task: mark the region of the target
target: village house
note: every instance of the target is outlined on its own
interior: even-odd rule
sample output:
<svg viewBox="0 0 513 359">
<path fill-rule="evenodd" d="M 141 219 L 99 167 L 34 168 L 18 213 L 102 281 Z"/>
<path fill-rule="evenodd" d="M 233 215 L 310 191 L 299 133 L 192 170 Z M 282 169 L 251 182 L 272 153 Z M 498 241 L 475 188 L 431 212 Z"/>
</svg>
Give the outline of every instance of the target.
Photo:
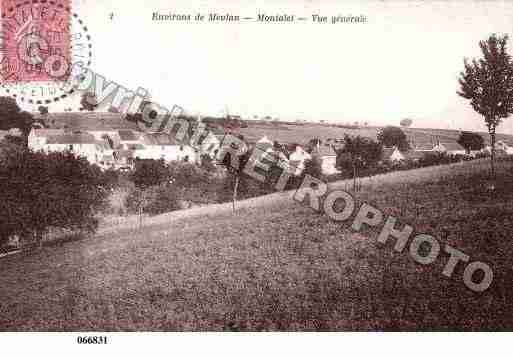
<svg viewBox="0 0 513 359">
<path fill-rule="evenodd" d="M 267 152 L 272 152 L 273 150 L 273 143 L 268 137 L 264 135 L 263 137 L 256 142 L 255 147 L 256 147 L 262 151 Z"/>
<path fill-rule="evenodd" d="M 87 130 L 87 134 L 88 133 L 94 136 L 94 138 L 98 141 L 107 141 L 107 142 L 112 149 L 115 149 L 120 147 L 120 140 L 118 131 L 114 130 Z"/>
<path fill-rule="evenodd" d="M 396 146 L 388 148 L 383 148 L 382 155 L 382 160 L 384 161 L 397 162 L 403 161 L 407 158 L 406 157 Z"/>
<path fill-rule="evenodd" d="M 321 144 L 321 141 L 318 141 L 311 154 L 313 158 L 313 156 L 319 156 L 321 160 L 321 166 L 323 174 L 328 175 L 335 174 L 340 172 L 336 167 L 336 160 L 337 156 L 334 148 L 330 143 Z"/>
<path fill-rule="evenodd" d="M 257 152 L 255 152 L 258 157 L 255 160 L 254 166 L 264 168 L 269 165 L 269 163 L 275 162 L 279 160 L 288 162 L 287 158 L 280 152 L 275 147 L 273 142 L 265 136 L 264 136 L 256 142 L 254 146 Z M 263 164 L 258 164 L 259 161 Z M 253 158 L 253 156 L 249 159 Z"/>
<path fill-rule="evenodd" d="M 101 139 L 97 139 L 92 135 L 86 132 L 78 131 L 72 131 L 68 129 L 47 129 L 33 128 L 29 134 L 28 139 L 28 147 L 34 151 L 53 152 L 58 152 L 69 151 L 79 156 L 85 157 L 90 163 L 95 164 L 103 168 L 111 168 L 114 164 L 113 150 L 105 140 Z"/>
<path fill-rule="evenodd" d="M 185 161 L 196 163 L 200 160 L 200 154 L 205 153 L 214 157 L 219 149 L 220 141 L 214 134 L 208 133 L 200 141 L 196 148 L 176 140 L 171 135 L 162 133 L 153 133 L 149 134 L 140 132 L 136 125 L 124 119 L 117 114 L 81 114 L 83 121 L 74 121 L 78 118 L 73 114 L 50 114 L 44 118 L 44 124 L 58 128 L 33 128 L 28 137 L 28 146 L 35 151 L 70 151 L 87 159 L 90 163 L 95 164 L 103 168 L 132 168 L 136 159 L 162 159 L 167 162 L 174 161 Z M 65 121 L 67 116 L 69 122 Z"/>
<path fill-rule="evenodd" d="M 141 145 L 142 143 L 142 136 L 143 134 L 136 131 L 125 129 L 123 130 L 118 130 L 117 133 L 119 137 L 119 148 L 127 150 L 130 149 L 131 146 L 136 145 Z"/>
<path fill-rule="evenodd" d="M 290 154 L 289 158 L 289 162 L 290 166 L 294 169 L 294 175 L 299 176 L 303 171 L 305 167 L 305 162 L 306 160 L 310 160 L 312 158 L 310 154 L 304 150 L 301 146 L 297 145 L 295 145 L 294 151 Z"/>
<path fill-rule="evenodd" d="M 468 154 L 465 148 L 460 145 L 456 142 L 441 142 L 437 137 L 433 143 L 426 143 L 414 146 L 414 151 L 418 152 L 429 153 L 444 153 L 450 155 L 466 155 Z"/>
<path fill-rule="evenodd" d="M 60 129 L 32 128 L 28 136 L 28 147 L 34 151 L 45 151 L 48 139 L 49 136 L 60 135 L 64 135 L 64 129 Z"/>
<path fill-rule="evenodd" d="M 500 140 L 496 142 L 495 146 L 495 150 L 497 155 L 513 155 L 513 147 L 501 140 Z M 489 155 L 491 152 L 491 145 L 486 145 L 481 152 Z"/>
<path fill-rule="evenodd" d="M 98 140 L 92 135 L 86 132 L 66 130 L 62 129 L 32 129 L 28 137 L 28 147 L 35 151 L 42 151 L 46 153 L 53 152 L 63 152 L 68 151 L 85 158 L 92 164 L 95 164 L 103 168 L 107 168 L 114 165 L 113 151 L 105 140 Z"/>
<path fill-rule="evenodd" d="M 208 133 L 199 140 L 199 144 L 197 146 L 200 153 L 202 156 L 202 154 L 207 155 L 212 159 L 216 157 L 217 152 L 218 152 L 221 145 L 221 142 L 212 132 L 208 131 Z"/>
<path fill-rule="evenodd" d="M 145 134 L 141 135 L 142 143 L 140 144 L 142 147 L 135 150 L 134 155 L 135 158 L 144 159 L 156 159 L 154 160 L 162 159 L 167 162 L 174 161 L 182 161 L 196 163 L 199 159 L 199 151 L 188 145 L 183 144 L 179 142 L 170 135 L 165 133 L 159 134 Z"/>
<path fill-rule="evenodd" d="M 446 143 L 437 142 L 435 146 L 433 147 L 433 151 L 441 153 L 445 153 L 449 155 L 465 155 L 468 153 L 467 152 L 464 147 L 463 147 L 456 142 L 444 142 Z"/>
<path fill-rule="evenodd" d="M 513 155 L 513 147 L 512 147 L 504 141 L 500 140 L 501 141 L 497 141 L 496 146 L 498 150 L 504 151 L 505 154 L 509 155 Z"/>
</svg>

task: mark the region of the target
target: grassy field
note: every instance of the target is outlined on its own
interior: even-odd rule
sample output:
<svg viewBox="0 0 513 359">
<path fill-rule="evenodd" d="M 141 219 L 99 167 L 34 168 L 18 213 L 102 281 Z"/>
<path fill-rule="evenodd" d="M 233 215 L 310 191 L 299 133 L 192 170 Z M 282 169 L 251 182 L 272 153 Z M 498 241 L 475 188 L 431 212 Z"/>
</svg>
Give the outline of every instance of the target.
<svg viewBox="0 0 513 359">
<path fill-rule="evenodd" d="M 305 144 L 311 139 L 317 137 L 323 140 L 330 138 L 343 138 L 344 134 L 357 135 L 361 135 L 367 137 L 376 138 L 378 129 L 369 127 L 360 129 L 349 129 L 325 125 L 309 123 L 300 125 L 282 124 L 278 123 L 262 124 L 263 123 L 254 124 L 248 121 L 248 128 L 243 128 L 238 131 L 246 137 L 249 141 L 254 142 L 266 135 L 271 140 L 279 141 L 281 143 L 292 143 Z"/>
<path fill-rule="evenodd" d="M 277 122 L 254 121 L 248 120 L 248 128 L 242 128 L 234 131 L 242 134 L 251 142 L 255 142 L 265 135 L 272 140 L 276 140 L 282 143 L 293 143 L 304 144 L 314 137 L 324 140 L 328 138 L 343 138 L 344 134 L 359 135 L 376 139 L 377 134 L 381 127 L 362 127 L 358 129 L 343 128 L 328 124 L 312 123 L 301 123 L 295 124 L 291 123 Z M 138 130 L 138 126 L 133 122 L 125 120 L 121 115 L 117 114 L 97 112 L 76 112 L 74 113 L 52 113 L 46 120 L 48 126 L 61 128 L 65 125 L 77 130 L 100 129 L 119 129 L 124 128 Z M 414 140 L 416 144 L 431 143 L 433 136 L 438 136 L 442 142 L 449 142 L 456 141 L 461 131 L 456 130 L 408 128 L 403 130 Z M 502 140 L 513 144 L 513 135 L 497 134 L 497 140 Z M 488 141 L 488 133 L 481 133 L 487 143 Z M 226 133 L 232 130 L 226 129 Z"/>
<path fill-rule="evenodd" d="M 364 127 L 357 129 L 351 129 L 332 126 L 325 124 L 320 124 L 308 123 L 299 125 L 274 123 L 265 124 L 261 123 L 251 123 L 251 121 L 247 121 L 248 127 L 239 130 L 248 140 L 254 142 L 261 138 L 265 135 L 272 140 L 276 140 L 282 143 L 292 143 L 305 144 L 312 138 L 317 137 L 323 140 L 330 138 L 343 138 L 344 134 L 355 135 L 359 135 L 375 139 L 381 127 Z M 434 136 L 438 137 L 441 142 L 456 142 L 461 131 L 453 130 L 427 129 L 417 128 L 403 129 L 408 136 L 418 144 L 431 143 Z M 497 134 L 497 140 L 502 140 L 513 144 L 513 135 Z M 488 134 L 481 133 L 486 142 L 488 142 Z"/>
<path fill-rule="evenodd" d="M 476 161 L 381 175 L 363 180 L 363 189 L 358 198 L 369 202 L 421 230 L 436 235 L 442 244 L 449 243 L 471 256 L 472 260 L 480 260 L 492 265 L 495 277 L 491 288 L 481 294 L 467 290 L 462 281 L 462 267 L 449 279 L 440 275 L 447 258 L 424 267 L 413 262 L 406 250 L 400 254 L 393 251 L 392 244 L 378 245 L 371 230 L 356 235 L 346 223 L 337 223 L 293 201 L 290 193 L 279 193 L 240 202 L 235 216 L 231 211 L 231 203 L 180 211 L 145 219 L 143 228 L 138 230 L 138 218 L 132 217 L 118 223 L 104 223 L 97 236 L 44 249 L 32 255 L 16 255 L 0 260 L 0 330 L 7 330 L 314 330 L 513 330 L 512 246 L 510 241 L 513 228 L 513 162 L 501 162 L 495 191 L 489 194 L 486 177 L 488 162 Z M 350 182 L 338 182 L 331 187 L 350 188 Z"/>
</svg>

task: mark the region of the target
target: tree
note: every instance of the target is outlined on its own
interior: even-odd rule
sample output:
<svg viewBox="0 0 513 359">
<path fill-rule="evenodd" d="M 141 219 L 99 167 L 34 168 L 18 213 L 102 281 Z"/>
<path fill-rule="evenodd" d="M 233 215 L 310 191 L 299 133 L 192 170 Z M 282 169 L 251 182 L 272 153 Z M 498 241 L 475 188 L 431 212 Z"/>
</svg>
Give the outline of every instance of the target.
<svg viewBox="0 0 513 359">
<path fill-rule="evenodd" d="M 107 134 L 104 134 L 100 137 L 109 144 L 110 149 L 115 149 L 115 144 L 111 137 Z"/>
<path fill-rule="evenodd" d="M 165 160 L 140 160 L 136 161 L 135 166 L 135 171 L 130 175 L 131 179 L 137 187 L 146 188 L 162 184 L 166 182 L 170 179 L 169 170 L 164 161 Z"/>
<path fill-rule="evenodd" d="M 15 145 L 20 147 L 24 147 L 26 145 L 24 140 L 23 138 L 19 136 L 18 136 L 9 135 L 5 136 L 2 142 Z"/>
<path fill-rule="evenodd" d="M 225 166 L 233 179 L 233 191 L 232 202 L 233 212 L 235 212 L 235 206 L 237 199 L 237 195 L 240 182 L 242 177 L 244 177 L 244 169 L 251 156 L 251 152 L 248 147 L 244 141 L 243 135 L 238 135 L 237 137 L 241 142 L 238 144 L 230 143 L 230 147 L 236 151 L 228 151 L 224 150 L 221 159 L 222 164 Z M 232 159 L 232 153 L 236 158 Z"/>
<path fill-rule="evenodd" d="M 130 175 L 130 179 L 133 181 L 137 188 L 132 194 L 129 199 L 135 202 L 129 205 L 133 205 L 137 208 L 139 217 L 139 226 L 141 229 L 143 222 L 143 213 L 145 210 L 149 210 L 149 206 L 152 201 L 152 197 L 155 198 L 154 194 L 151 189 L 153 187 L 169 184 L 170 178 L 169 170 L 163 159 L 159 160 L 147 159 L 143 160 L 137 160 L 135 163 L 135 171 Z M 152 208 L 153 213 L 156 207 Z"/>
<path fill-rule="evenodd" d="M 80 103 L 83 109 L 87 111 L 93 111 L 97 108 L 98 104 L 96 97 L 94 94 L 95 93 L 87 92 L 82 95 Z"/>
<path fill-rule="evenodd" d="M 310 139 L 306 145 L 307 148 L 311 150 L 315 149 L 316 148 L 321 145 L 322 145 L 322 140 L 318 139 L 320 138 L 315 137 L 315 138 Z"/>
<path fill-rule="evenodd" d="M 304 161 L 304 169 L 301 175 L 303 176 L 305 175 L 309 175 L 313 177 L 318 179 L 322 179 L 323 175 L 322 166 L 322 159 L 318 154 L 314 154 L 311 159 L 308 159 Z"/>
<path fill-rule="evenodd" d="M 491 141 L 491 176 L 495 179 L 495 168 L 494 163 L 495 157 L 496 127 L 501 123 L 502 119 L 507 117 L 512 113 L 513 97 L 513 68 L 511 62 L 511 57 L 507 52 L 507 35 L 499 36 L 493 34 L 486 40 L 480 41 L 479 44 L 483 57 L 469 61 L 465 58 L 464 61 L 464 71 L 461 72 L 459 80 L 460 88 L 457 94 L 465 99 L 470 100 L 470 104 L 475 111 L 483 116 Z"/>
<path fill-rule="evenodd" d="M 413 121 L 411 120 L 413 119 L 405 118 L 400 121 L 400 126 L 405 127 L 409 127 L 411 126 Z"/>
<path fill-rule="evenodd" d="M 48 114 L 49 112 L 49 111 L 48 107 L 44 106 L 40 106 L 39 105 L 38 110 L 40 114 L 40 115 L 44 116 Z"/>
<path fill-rule="evenodd" d="M 371 139 L 360 136 L 353 137 L 346 134 L 344 137 L 344 147 L 336 150 L 337 157 L 336 162 L 336 167 L 343 171 L 351 170 L 353 173 L 353 187 L 354 191 L 358 191 L 357 180 L 360 170 L 369 168 L 377 163 L 381 159 L 382 151 L 382 145 L 379 143 Z"/>
<path fill-rule="evenodd" d="M 103 207 L 107 196 L 103 186 L 101 171 L 97 166 L 90 165 L 86 159 L 78 157 L 68 152 L 54 152 L 47 154 L 40 152 L 34 152 L 25 148 L 14 149 L 3 153 L 0 162 L 0 182 L 2 186 L 0 193 L 0 226 L 3 236 L 17 235 L 26 240 L 37 240 L 41 247 L 43 234 L 52 227 L 84 231 L 94 231 L 97 227 L 97 221 L 94 216 L 97 210 Z"/>
<path fill-rule="evenodd" d="M 2 118 L 7 117 L 10 115 L 13 115 L 20 112 L 21 110 L 16 101 L 14 98 L 7 96 L 1 96 L 0 99 L 0 115 Z"/>
<path fill-rule="evenodd" d="M 33 116 L 29 112 L 23 111 L 22 112 L 16 101 L 13 97 L 0 96 L 0 130 L 8 130 L 14 128 L 20 129 L 25 137 L 28 135 L 34 122 Z"/>
<path fill-rule="evenodd" d="M 459 144 L 466 149 L 467 153 L 470 153 L 471 150 L 476 151 L 481 150 L 484 146 L 484 140 L 482 136 L 477 133 L 463 131 L 460 135 L 457 141 L 458 145 Z"/>
<path fill-rule="evenodd" d="M 409 144 L 406 136 L 404 132 L 400 128 L 392 126 L 387 126 L 378 133 L 377 138 L 378 142 L 384 147 L 390 147 L 397 146 L 400 151 L 407 151 L 409 148 Z"/>
</svg>

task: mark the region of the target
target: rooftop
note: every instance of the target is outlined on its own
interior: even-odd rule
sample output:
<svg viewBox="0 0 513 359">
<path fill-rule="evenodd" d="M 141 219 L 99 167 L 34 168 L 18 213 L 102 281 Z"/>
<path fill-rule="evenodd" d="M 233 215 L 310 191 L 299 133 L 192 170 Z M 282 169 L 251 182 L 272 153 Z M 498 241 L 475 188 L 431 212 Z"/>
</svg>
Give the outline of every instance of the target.
<svg viewBox="0 0 513 359">
<path fill-rule="evenodd" d="M 161 133 L 155 134 L 145 134 L 143 138 L 143 140 L 146 145 L 163 146 L 178 146 L 183 144 L 181 143 L 175 139 L 172 135 Z"/>
<path fill-rule="evenodd" d="M 47 140 L 47 144 L 98 144 L 93 135 L 82 133 L 76 134 L 78 133 L 68 133 L 70 134 L 54 135 L 50 135 Z"/>
<path fill-rule="evenodd" d="M 36 128 L 32 129 L 32 133 L 37 137 L 46 137 L 53 136 L 62 135 L 65 133 L 64 129 L 34 129 Z"/>
</svg>

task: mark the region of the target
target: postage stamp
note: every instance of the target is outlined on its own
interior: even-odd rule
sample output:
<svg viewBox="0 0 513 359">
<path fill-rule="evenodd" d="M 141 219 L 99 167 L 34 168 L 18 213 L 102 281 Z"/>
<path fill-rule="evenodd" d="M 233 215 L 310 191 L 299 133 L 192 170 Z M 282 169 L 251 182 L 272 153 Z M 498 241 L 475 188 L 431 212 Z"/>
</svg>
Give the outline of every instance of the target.
<svg viewBox="0 0 513 359">
<path fill-rule="evenodd" d="M 87 66 L 91 66 L 92 50 L 91 37 L 86 26 L 77 13 L 73 11 L 71 0 L 1 0 L 0 5 L 1 18 L 0 77 L 1 87 L 6 94 L 31 104 L 48 104 L 59 101 L 70 95 L 62 86 L 70 75 L 73 64 L 80 62 Z"/>
</svg>

